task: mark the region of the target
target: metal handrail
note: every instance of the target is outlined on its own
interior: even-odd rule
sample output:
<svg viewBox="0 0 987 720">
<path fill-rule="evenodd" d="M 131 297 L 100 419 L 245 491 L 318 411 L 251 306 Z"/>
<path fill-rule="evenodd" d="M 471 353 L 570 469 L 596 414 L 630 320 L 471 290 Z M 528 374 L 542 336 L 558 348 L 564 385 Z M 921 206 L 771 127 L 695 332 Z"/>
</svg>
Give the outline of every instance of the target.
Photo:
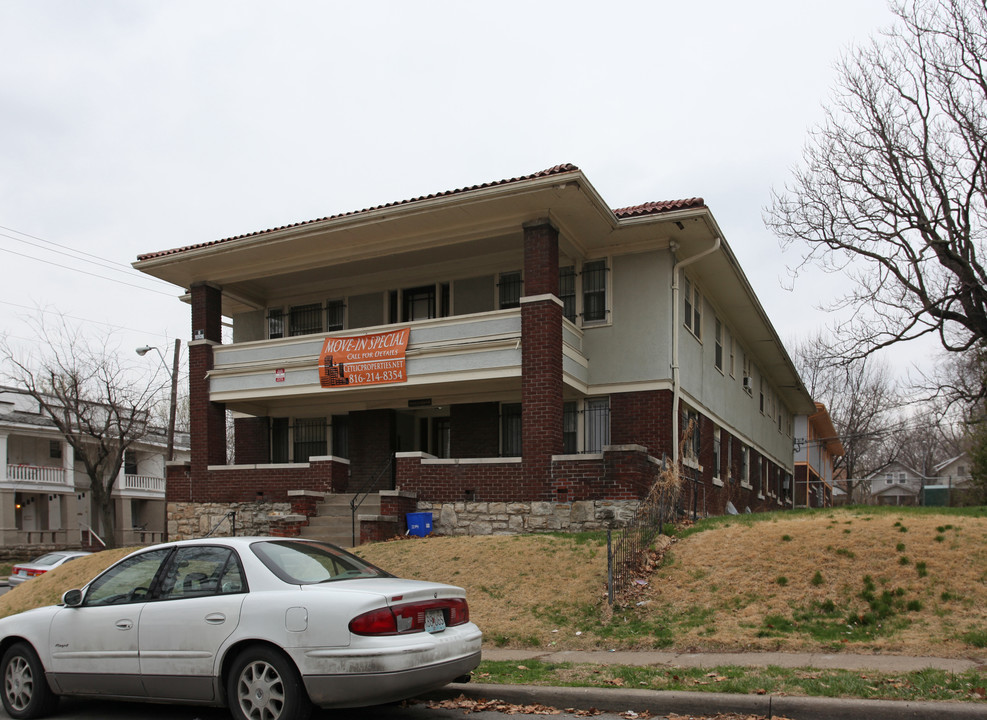
<svg viewBox="0 0 987 720">
<path fill-rule="evenodd" d="M 357 544 L 356 533 L 356 513 L 358 509 L 370 493 L 372 488 L 375 487 L 379 479 L 390 470 L 394 461 L 394 456 L 390 456 L 380 470 L 369 479 L 362 484 L 350 502 L 351 512 L 351 541 L 354 548 Z"/>
<path fill-rule="evenodd" d="M 88 531 L 92 537 L 93 537 L 105 548 L 107 547 L 106 542 L 87 524 L 83 523 L 79 531 Z M 80 540 L 82 540 L 81 535 L 80 536 Z"/>
<path fill-rule="evenodd" d="M 236 511 L 229 511 L 213 527 L 204 537 L 205 538 L 211 537 L 216 530 L 228 519 L 231 521 L 231 536 L 236 538 Z"/>
</svg>

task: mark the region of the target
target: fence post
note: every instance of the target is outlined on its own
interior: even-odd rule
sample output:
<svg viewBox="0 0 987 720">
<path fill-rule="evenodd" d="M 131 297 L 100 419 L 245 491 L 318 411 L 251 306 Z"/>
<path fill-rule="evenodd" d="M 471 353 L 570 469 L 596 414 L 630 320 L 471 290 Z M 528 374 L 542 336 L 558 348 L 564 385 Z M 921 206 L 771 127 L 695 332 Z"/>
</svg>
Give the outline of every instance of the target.
<svg viewBox="0 0 987 720">
<path fill-rule="evenodd" d="M 607 530 L 607 558 L 608 566 L 607 570 L 608 584 L 608 604 L 612 606 L 614 601 L 614 586 L 613 563 L 612 532 L 612 528 L 608 527 Z"/>
</svg>

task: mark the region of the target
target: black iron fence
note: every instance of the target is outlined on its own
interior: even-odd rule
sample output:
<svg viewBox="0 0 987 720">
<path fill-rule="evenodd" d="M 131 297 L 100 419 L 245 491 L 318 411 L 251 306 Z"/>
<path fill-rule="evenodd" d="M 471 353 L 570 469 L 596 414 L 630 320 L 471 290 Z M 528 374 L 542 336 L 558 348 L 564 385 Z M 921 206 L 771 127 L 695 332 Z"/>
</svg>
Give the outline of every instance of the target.
<svg viewBox="0 0 987 720">
<path fill-rule="evenodd" d="M 608 556 L 608 602 L 612 606 L 619 597 L 642 572 L 648 560 L 655 538 L 664 533 L 665 525 L 674 521 L 675 517 L 682 514 L 680 491 L 681 481 L 677 467 L 663 456 L 662 465 L 663 469 L 644 500 L 640 504 L 631 521 L 621 528 L 609 528 L 607 532 Z"/>
</svg>

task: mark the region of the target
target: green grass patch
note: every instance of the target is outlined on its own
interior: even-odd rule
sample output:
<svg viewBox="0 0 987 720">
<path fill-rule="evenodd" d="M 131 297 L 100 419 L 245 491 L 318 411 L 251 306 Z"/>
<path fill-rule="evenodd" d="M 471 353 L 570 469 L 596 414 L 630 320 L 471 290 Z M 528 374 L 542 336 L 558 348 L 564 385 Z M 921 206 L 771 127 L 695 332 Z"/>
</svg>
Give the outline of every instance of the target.
<svg viewBox="0 0 987 720">
<path fill-rule="evenodd" d="M 913 701 L 960 701 L 985 702 L 975 689 L 983 687 L 983 676 L 975 671 L 956 674 L 933 670 L 897 674 L 804 668 L 718 666 L 714 668 L 670 668 L 666 666 L 638 666 L 555 663 L 536 660 L 521 661 L 483 661 L 473 675 L 475 682 L 498 684 L 519 684 L 547 686 L 648 689 L 652 690 L 754 694 L 777 694 L 818 697 L 837 697 Z"/>
</svg>

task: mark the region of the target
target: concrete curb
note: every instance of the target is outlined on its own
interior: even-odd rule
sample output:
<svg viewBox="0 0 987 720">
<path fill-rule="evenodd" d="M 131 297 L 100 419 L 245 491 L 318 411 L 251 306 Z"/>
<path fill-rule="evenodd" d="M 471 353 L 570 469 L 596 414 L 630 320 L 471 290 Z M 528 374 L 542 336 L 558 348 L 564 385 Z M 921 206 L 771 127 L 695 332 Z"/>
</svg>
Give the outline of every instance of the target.
<svg viewBox="0 0 987 720">
<path fill-rule="evenodd" d="M 821 698 L 784 696 L 678 692 L 625 689 L 575 688 L 517 685 L 500 685 L 468 683 L 450 685 L 422 696 L 426 699 L 446 700 L 462 696 L 472 699 L 496 699 L 515 704 L 542 704 L 560 708 L 597 709 L 609 712 L 647 711 L 659 717 L 671 713 L 694 715 L 725 713 L 739 713 L 789 717 L 799 720 L 845 720 L 849 718 L 865 718 L 869 720 L 950 720 L 983 719 L 987 714 L 987 703 L 917 702 Z"/>
</svg>

